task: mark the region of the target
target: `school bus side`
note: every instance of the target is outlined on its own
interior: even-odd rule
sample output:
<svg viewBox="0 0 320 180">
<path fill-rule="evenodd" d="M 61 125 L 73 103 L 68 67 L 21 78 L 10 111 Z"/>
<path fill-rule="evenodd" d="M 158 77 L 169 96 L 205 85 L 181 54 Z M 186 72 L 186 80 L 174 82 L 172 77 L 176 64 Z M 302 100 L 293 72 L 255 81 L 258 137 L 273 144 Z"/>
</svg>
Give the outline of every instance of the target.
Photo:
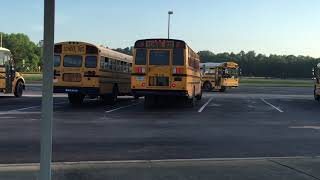
<svg viewBox="0 0 320 180">
<path fill-rule="evenodd" d="M 78 42 L 65 42 L 56 44 L 56 49 L 61 49 L 56 51 L 55 56 L 57 64 L 55 65 L 54 88 L 54 93 L 67 93 L 71 104 L 81 104 L 85 96 L 92 98 L 100 97 L 108 103 L 113 104 L 116 100 L 118 95 L 127 95 L 131 93 L 130 84 L 130 70 L 132 62 L 132 57 L 106 48 L 96 46 L 88 43 Z M 80 56 L 81 62 L 77 67 L 68 67 L 66 58 L 70 58 L 72 56 Z M 79 52 L 72 52 L 63 51 L 63 47 L 69 47 L 65 49 L 86 49 Z"/>
</svg>

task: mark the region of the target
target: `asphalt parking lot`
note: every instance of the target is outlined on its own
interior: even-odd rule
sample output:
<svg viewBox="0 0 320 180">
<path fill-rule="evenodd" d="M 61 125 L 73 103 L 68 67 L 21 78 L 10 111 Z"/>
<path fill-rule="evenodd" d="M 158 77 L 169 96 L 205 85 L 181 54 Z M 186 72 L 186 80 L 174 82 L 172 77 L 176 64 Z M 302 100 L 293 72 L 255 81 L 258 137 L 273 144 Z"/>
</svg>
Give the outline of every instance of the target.
<svg viewBox="0 0 320 180">
<path fill-rule="evenodd" d="M 121 97 L 116 105 L 106 105 L 96 100 L 88 100 L 82 105 L 77 107 L 69 105 L 65 95 L 56 95 L 54 99 L 53 146 L 53 162 L 68 161 L 135 160 L 180 159 L 211 158 L 235 158 L 316 156 L 320 155 L 320 124 L 319 120 L 320 108 L 320 103 L 313 101 L 312 88 L 258 87 L 243 86 L 237 89 L 230 90 L 225 93 L 205 93 L 203 99 L 192 108 L 184 106 L 173 99 L 169 99 L 157 107 L 146 110 L 143 105 L 144 99 L 135 100 L 131 97 Z M 24 97 L 19 99 L 9 96 L 0 96 L 0 163 L 26 163 L 39 162 L 40 140 L 40 105 L 41 101 L 40 86 L 29 86 Z"/>
</svg>

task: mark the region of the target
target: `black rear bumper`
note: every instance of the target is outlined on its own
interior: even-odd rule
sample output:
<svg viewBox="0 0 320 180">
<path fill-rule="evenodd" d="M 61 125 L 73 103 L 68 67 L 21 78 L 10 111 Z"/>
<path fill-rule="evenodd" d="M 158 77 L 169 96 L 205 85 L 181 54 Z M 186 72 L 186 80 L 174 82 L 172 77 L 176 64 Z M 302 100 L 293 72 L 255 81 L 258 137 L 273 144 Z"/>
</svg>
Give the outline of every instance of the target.
<svg viewBox="0 0 320 180">
<path fill-rule="evenodd" d="M 188 92 L 185 90 L 147 90 L 143 89 L 139 90 L 140 89 L 135 89 L 133 90 L 132 91 L 133 95 L 140 96 L 156 95 L 163 96 L 188 96 Z"/>
<path fill-rule="evenodd" d="M 77 94 L 94 95 L 99 95 L 100 93 L 100 92 L 99 88 L 93 87 L 68 87 L 58 86 L 54 86 L 53 91 L 55 93 L 60 93 Z"/>
</svg>

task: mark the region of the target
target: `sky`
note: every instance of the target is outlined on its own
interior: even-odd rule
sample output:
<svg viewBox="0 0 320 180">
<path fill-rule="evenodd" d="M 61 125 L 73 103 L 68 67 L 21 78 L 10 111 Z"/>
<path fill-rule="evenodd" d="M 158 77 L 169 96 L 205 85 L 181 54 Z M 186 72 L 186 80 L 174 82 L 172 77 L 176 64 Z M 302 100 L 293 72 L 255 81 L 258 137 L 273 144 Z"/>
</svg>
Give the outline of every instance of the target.
<svg viewBox="0 0 320 180">
<path fill-rule="evenodd" d="M 167 38 L 168 9 L 175 13 L 171 16 L 171 38 L 185 40 L 195 51 L 209 50 L 215 53 L 248 51 L 253 50 L 261 54 L 306 55 L 314 57 L 320 57 L 320 0 L 314 0 L 140 0 L 136 1 L 130 0 L 56 0 L 55 42 L 72 40 L 89 42 L 114 48 L 132 46 L 136 40 L 146 38 Z M 1 19 L 0 32 L 11 33 L 26 33 L 32 41 L 37 42 L 43 38 L 43 0 L 8 0 L 1 3 L 0 9 Z"/>
</svg>

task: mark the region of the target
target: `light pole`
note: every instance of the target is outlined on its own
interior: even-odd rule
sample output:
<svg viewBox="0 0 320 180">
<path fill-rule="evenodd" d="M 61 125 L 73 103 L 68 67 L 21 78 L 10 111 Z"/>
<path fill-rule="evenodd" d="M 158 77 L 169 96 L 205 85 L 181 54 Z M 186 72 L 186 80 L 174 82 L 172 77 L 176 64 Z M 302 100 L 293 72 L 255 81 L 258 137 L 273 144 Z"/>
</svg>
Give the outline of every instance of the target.
<svg viewBox="0 0 320 180">
<path fill-rule="evenodd" d="M 170 17 L 173 13 L 173 11 L 168 11 L 168 39 L 170 39 Z"/>
<path fill-rule="evenodd" d="M 40 136 L 41 140 L 40 165 L 39 180 L 51 180 L 51 174 L 52 140 L 52 127 L 53 105 L 53 91 L 52 93 L 53 87 L 53 70 L 54 48 L 54 30 L 55 8 L 55 0 L 44 0 L 44 28 L 43 51 L 43 85 L 42 90 L 41 123 L 41 132 Z"/>
</svg>

